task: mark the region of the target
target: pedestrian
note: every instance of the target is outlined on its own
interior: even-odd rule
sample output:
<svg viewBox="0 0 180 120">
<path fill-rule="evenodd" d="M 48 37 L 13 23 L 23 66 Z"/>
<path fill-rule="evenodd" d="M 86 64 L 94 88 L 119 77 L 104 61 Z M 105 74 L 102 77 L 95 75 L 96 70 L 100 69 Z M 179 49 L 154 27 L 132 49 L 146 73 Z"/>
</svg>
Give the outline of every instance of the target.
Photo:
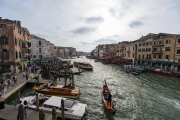
<svg viewBox="0 0 180 120">
<path fill-rule="evenodd" d="M 23 71 L 22 74 L 23 78 L 25 78 L 25 71 Z"/>
<path fill-rule="evenodd" d="M 7 89 L 9 89 L 11 84 L 11 81 L 8 77 L 7 81 L 8 85 L 7 84 Z"/>
<path fill-rule="evenodd" d="M 41 72 L 39 75 L 39 81 L 42 81 Z"/>
<path fill-rule="evenodd" d="M 18 111 L 17 120 L 19 120 L 19 116 L 20 118 L 19 113 L 19 107 L 22 103 L 21 99 L 19 102 L 19 104 L 17 104 L 16 108 Z"/>
<path fill-rule="evenodd" d="M 5 79 L 4 86 L 4 96 L 6 94 L 7 90 L 7 88 L 8 84 L 6 80 Z"/>
<path fill-rule="evenodd" d="M 4 96 L 2 95 L 0 95 L 0 111 L 3 111 L 5 107 L 4 102 Z"/>
<path fill-rule="evenodd" d="M 14 85 L 18 84 L 17 83 L 17 77 L 14 73 L 13 77 Z"/>
<path fill-rule="evenodd" d="M 24 112 L 26 118 L 27 116 L 27 111 L 28 105 L 26 99 L 24 102 Z"/>
<path fill-rule="evenodd" d="M 107 107 L 110 103 L 111 106 L 111 99 L 112 97 L 111 92 L 109 92 L 108 96 L 108 100 Z"/>
<path fill-rule="evenodd" d="M 26 75 L 26 81 L 28 81 L 28 72 Z"/>
</svg>

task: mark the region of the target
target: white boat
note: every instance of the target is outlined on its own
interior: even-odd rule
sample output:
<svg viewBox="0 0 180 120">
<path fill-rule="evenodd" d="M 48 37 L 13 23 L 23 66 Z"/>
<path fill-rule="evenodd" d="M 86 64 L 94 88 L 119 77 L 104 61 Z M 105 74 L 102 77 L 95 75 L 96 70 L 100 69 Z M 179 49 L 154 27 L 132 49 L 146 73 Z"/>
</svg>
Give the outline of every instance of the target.
<svg viewBox="0 0 180 120">
<path fill-rule="evenodd" d="M 41 107 L 40 105 L 40 109 L 43 109 L 46 113 L 50 113 L 51 115 L 52 111 L 52 108 L 55 107 L 56 109 L 56 113 L 60 118 L 62 114 L 61 111 L 61 101 L 63 98 L 64 102 L 64 114 L 65 118 L 73 119 L 76 120 L 80 120 L 84 117 L 86 113 L 86 109 L 87 105 L 82 103 L 79 103 L 79 101 L 72 99 L 59 97 L 57 96 L 50 96 L 52 97 L 47 98 L 49 97 L 44 97 L 46 100 L 42 105 Z M 36 109 L 36 103 L 35 105 L 36 100 L 36 96 L 28 96 L 30 97 L 25 97 L 21 99 L 22 101 L 27 100 L 28 104 L 28 108 L 31 109 Z M 43 98 L 43 97 L 39 96 L 40 97 L 41 97 L 42 100 Z"/>
</svg>

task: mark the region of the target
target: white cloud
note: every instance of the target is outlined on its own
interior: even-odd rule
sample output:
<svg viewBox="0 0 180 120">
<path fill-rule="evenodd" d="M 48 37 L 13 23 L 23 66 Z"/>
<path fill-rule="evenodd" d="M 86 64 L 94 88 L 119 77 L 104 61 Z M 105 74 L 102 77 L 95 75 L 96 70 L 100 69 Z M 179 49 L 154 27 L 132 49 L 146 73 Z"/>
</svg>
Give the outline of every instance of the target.
<svg viewBox="0 0 180 120">
<path fill-rule="evenodd" d="M 135 0 L 75 0 L 73 1 L 65 0 L 5 0 L 0 0 L 0 14 L 2 18 L 7 18 L 13 20 L 19 20 L 22 22 L 22 26 L 28 28 L 30 32 L 46 39 L 59 46 L 70 46 L 75 47 L 79 50 L 88 52 L 95 48 L 96 44 L 104 42 L 112 42 L 126 40 L 133 40 L 137 39 L 141 36 L 150 33 L 157 33 L 161 32 L 172 33 L 176 33 L 180 32 L 179 28 L 180 24 L 178 20 L 180 19 L 179 13 L 180 9 L 180 2 L 177 0 Z M 116 36 L 121 36 L 117 38 L 112 38 L 109 36 Z"/>
</svg>

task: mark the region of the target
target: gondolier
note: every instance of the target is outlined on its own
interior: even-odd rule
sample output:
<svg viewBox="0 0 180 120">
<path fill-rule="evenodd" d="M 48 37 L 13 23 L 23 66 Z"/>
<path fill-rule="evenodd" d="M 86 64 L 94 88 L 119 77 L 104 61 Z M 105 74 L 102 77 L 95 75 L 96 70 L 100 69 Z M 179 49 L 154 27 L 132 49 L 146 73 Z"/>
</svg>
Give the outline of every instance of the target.
<svg viewBox="0 0 180 120">
<path fill-rule="evenodd" d="M 107 105 L 109 105 L 110 104 L 111 106 L 111 99 L 112 97 L 111 92 L 109 92 L 108 97 L 108 101 Z"/>
</svg>

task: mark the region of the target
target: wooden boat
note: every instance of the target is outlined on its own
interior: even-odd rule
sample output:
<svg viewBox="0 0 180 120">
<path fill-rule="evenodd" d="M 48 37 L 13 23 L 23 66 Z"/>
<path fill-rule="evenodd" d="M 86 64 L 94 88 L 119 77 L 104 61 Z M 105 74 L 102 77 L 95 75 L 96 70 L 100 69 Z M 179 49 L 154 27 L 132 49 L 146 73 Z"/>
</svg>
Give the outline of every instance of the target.
<svg viewBox="0 0 180 120">
<path fill-rule="evenodd" d="M 82 62 L 74 61 L 73 64 L 74 62 L 74 66 L 79 68 L 89 70 L 93 70 L 93 67 L 90 63 L 86 62 Z"/>
<path fill-rule="evenodd" d="M 61 106 L 61 101 L 63 98 L 64 102 L 64 116 L 66 119 L 81 120 L 82 120 L 86 113 L 87 105 L 82 103 L 79 103 L 79 101 L 71 99 L 60 97 L 54 96 L 48 97 L 41 95 L 43 96 L 38 95 L 40 103 L 40 107 L 39 108 L 44 110 L 47 114 L 48 113 L 52 114 L 52 108 L 55 107 L 56 109 L 56 114 L 61 117 L 62 113 Z M 25 97 L 21 99 L 22 101 L 23 103 L 25 99 L 28 103 L 28 109 L 36 109 L 36 96 L 27 96 L 29 97 Z"/>
<path fill-rule="evenodd" d="M 158 74 L 170 76 L 176 77 L 180 77 L 180 74 L 176 73 L 172 73 L 167 71 L 163 71 L 160 69 L 154 69 L 156 70 L 148 68 L 147 69 L 148 71 Z"/>
<path fill-rule="evenodd" d="M 107 96 L 109 93 L 110 92 L 105 80 L 104 79 L 104 84 L 102 88 L 102 100 L 104 104 L 105 107 L 114 115 L 116 111 L 114 108 L 114 104 L 111 99 L 111 104 L 108 104 Z"/>
<path fill-rule="evenodd" d="M 80 94 L 80 89 L 78 89 L 72 86 L 68 86 L 55 84 L 50 86 L 50 88 L 48 88 L 48 82 L 47 84 L 43 84 L 39 86 L 37 85 L 34 86 L 33 89 L 34 90 L 39 93 L 46 94 L 44 95 L 51 96 L 59 96 L 71 98 L 77 98 Z"/>
</svg>

